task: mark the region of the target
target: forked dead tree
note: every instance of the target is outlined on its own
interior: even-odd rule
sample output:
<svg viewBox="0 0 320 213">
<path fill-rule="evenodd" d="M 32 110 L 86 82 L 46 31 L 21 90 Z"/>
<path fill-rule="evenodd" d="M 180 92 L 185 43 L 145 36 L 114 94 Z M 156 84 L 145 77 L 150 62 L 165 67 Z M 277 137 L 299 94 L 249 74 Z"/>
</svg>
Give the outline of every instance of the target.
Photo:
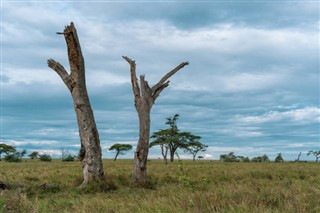
<svg viewBox="0 0 320 213">
<path fill-rule="evenodd" d="M 182 63 L 162 77 L 160 81 L 151 88 L 148 83 L 145 79 L 144 75 L 140 75 L 140 87 L 136 75 L 136 66 L 135 62 L 126 56 L 122 57 L 128 62 L 130 66 L 131 78 L 132 87 L 134 96 L 135 107 L 137 111 L 139 120 L 139 138 L 136 150 L 134 156 L 134 164 L 132 180 L 134 183 L 143 185 L 147 179 L 147 161 L 149 148 L 150 128 L 150 115 L 151 109 L 156 100 L 160 94 L 165 88 L 169 86 L 169 81 L 167 81 L 169 78 L 185 66 L 189 64 L 187 61 Z"/>
<path fill-rule="evenodd" d="M 102 156 L 99 136 L 95 121 L 93 112 L 90 103 L 86 87 L 85 76 L 85 68 L 84 59 L 81 50 L 80 44 L 74 24 L 71 21 L 70 25 L 65 27 L 64 32 L 56 34 L 64 35 L 67 44 L 69 64 L 70 64 L 70 73 L 68 73 L 64 67 L 58 62 L 52 59 L 48 59 L 48 66 L 56 72 L 61 78 L 69 90 L 72 96 L 76 113 L 80 137 L 81 143 L 81 148 L 79 156 L 83 170 L 83 181 L 81 186 L 83 186 L 90 182 L 100 179 L 104 174 L 102 162 Z"/>
</svg>

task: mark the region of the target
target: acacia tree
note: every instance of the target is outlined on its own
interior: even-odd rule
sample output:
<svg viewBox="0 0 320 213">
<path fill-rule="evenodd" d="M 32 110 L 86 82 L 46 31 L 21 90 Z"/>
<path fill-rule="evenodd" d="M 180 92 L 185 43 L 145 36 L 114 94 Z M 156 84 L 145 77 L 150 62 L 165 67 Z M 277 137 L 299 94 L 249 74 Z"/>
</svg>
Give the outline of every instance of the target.
<svg viewBox="0 0 320 213">
<path fill-rule="evenodd" d="M 165 163 L 167 163 L 167 154 L 169 149 L 170 155 L 170 161 L 173 162 L 174 160 L 174 156 L 178 148 L 184 149 L 186 153 L 187 152 L 192 153 L 194 159 L 199 151 L 205 151 L 207 146 L 199 142 L 202 137 L 194 135 L 189 132 L 180 132 L 177 125 L 177 121 L 179 117 L 179 114 L 175 114 L 175 115 L 165 119 L 167 120 L 165 124 L 170 126 L 169 128 L 161 130 L 157 132 L 153 132 L 155 133 L 150 137 L 155 139 L 150 144 L 150 148 L 156 145 L 160 145 L 162 153 Z"/>
<path fill-rule="evenodd" d="M 132 149 L 132 145 L 128 144 L 120 144 L 116 143 L 118 144 L 114 144 L 108 149 L 111 151 L 115 150 L 116 152 L 116 154 L 114 160 L 115 162 L 119 154 L 122 155 L 124 155 L 126 151 L 128 151 Z"/>
<path fill-rule="evenodd" d="M 198 153 L 199 152 L 203 152 L 207 150 L 208 145 L 203 144 L 199 141 L 201 138 L 202 137 L 190 134 L 187 138 L 188 140 L 188 141 L 185 148 L 184 148 L 186 153 L 187 152 L 193 155 L 193 161 L 195 161 L 196 156 Z"/>
<path fill-rule="evenodd" d="M 38 151 L 33 151 L 32 153 L 28 155 L 32 160 L 35 159 L 39 158 L 40 156 L 40 155 Z"/>
<path fill-rule="evenodd" d="M 314 151 L 312 150 L 308 152 L 307 155 L 310 156 L 308 155 L 313 155 L 316 157 L 316 161 L 317 163 L 320 157 L 320 150 L 318 151 Z"/>
<path fill-rule="evenodd" d="M 181 140 L 181 138 L 183 138 L 188 134 L 184 132 L 180 133 L 180 131 L 177 126 L 177 121 L 179 118 L 179 114 L 176 114 L 172 117 L 170 117 L 165 120 L 167 120 L 165 124 L 170 126 L 169 130 L 170 134 L 170 136 L 168 139 L 168 145 L 170 152 L 170 161 L 173 162 L 174 160 L 174 156 L 177 149 L 180 148 L 184 147 L 182 143 L 185 141 Z"/>
<path fill-rule="evenodd" d="M 275 159 L 275 162 L 284 162 L 284 160 L 281 153 L 278 153 Z"/>
<path fill-rule="evenodd" d="M 188 62 L 184 62 L 179 65 L 162 77 L 158 83 L 151 87 L 145 79 L 144 75 L 140 75 L 140 87 L 136 75 L 136 63 L 132 60 L 126 56 L 123 56 L 130 66 L 132 88 L 134 96 L 135 107 L 138 114 L 139 122 L 139 138 L 136 150 L 134 154 L 134 165 L 133 172 L 132 181 L 137 184 L 144 184 L 147 179 L 147 161 L 149 148 L 150 128 L 150 115 L 151 109 L 156 100 L 160 94 L 165 88 L 169 86 L 169 82 L 168 79 L 177 72 L 185 66 L 189 64 Z"/>
<path fill-rule="evenodd" d="M 56 72 L 61 78 L 69 90 L 73 99 L 78 124 L 81 146 L 79 157 L 83 170 L 83 181 L 81 186 L 85 185 L 89 182 L 102 178 L 104 174 L 102 162 L 102 155 L 99 136 L 89 98 L 86 87 L 85 76 L 85 65 L 76 29 L 72 21 L 70 25 L 65 27 L 64 32 L 56 34 L 63 34 L 66 41 L 68 52 L 68 56 L 70 68 L 70 73 L 68 73 L 64 67 L 58 62 L 52 59 L 48 59 L 48 66 Z"/>
<path fill-rule="evenodd" d="M 1 160 L 1 154 L 3 153 L 7 154 L 16 152 L 16 148 L 10 145 L 8 145 L 3 143 L 1 144 L 0 145 L 0 162 Z"/>
<path fill-rule="evenodd" d="M 151 147 L 159 145 L 161 149 L 161 153 L 163 157 L 165 164 L 167 164 L 167 156 L 169 147 L 168 144 L 168 139 L 170 135 L 170 130 L 169 132 L 166 128 L 165 130 L 161 130 L 157 132 L 154 132 L 151 138 L 155 138 L 155 140 L 150 143 L 149 147 L 151 148 Z"/>
</svg>

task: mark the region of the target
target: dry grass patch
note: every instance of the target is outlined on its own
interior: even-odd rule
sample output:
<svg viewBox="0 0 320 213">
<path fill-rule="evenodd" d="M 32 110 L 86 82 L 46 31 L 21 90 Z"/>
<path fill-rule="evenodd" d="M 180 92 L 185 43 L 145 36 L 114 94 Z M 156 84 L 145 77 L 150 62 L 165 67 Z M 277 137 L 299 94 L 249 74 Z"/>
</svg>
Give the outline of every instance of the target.
<svg viewBox="0 0 320 213">
<path fill-rule="evenodd" d="M 95 185 L 90 185 L 80 190 L 78 186 L 82 179 L 82 173 L 79 162 L 63 162 L 56 160 L 49 162 L 43 162 L 35 160 L 28 160 L 20 163 L 12 163 L 0 162 L 0 181 L 8 185 L 11 189 L 0 190 L 0 212 L 127 212 L 260 212 L 320 212 L 320 176 L 319 163 L 225 163 L 214 161 L 176 161 L 165 166 L 162 161 L 152 160 L 148 162 L 148 172 L 150 179 L 144 188 L 138 187 L 131 184 L 131 175 L 133 164 L 133 160 L 104 160 L 106 174 L 105 179 Z"/>
</svg>

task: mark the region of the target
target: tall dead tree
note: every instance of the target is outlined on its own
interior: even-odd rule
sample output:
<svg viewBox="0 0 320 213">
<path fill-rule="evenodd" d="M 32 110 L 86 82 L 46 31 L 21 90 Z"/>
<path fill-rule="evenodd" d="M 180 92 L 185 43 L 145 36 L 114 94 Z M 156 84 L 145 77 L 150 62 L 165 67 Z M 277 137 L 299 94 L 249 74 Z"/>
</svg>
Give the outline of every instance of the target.
<svg viewBox="0 0 320 213">
<path fill-rule="evenodd" d="M 132 181 L 137 184 L 144 184 L 147 179 L 147 161 L 149 148 L 150 128 L 150 115 L 151 109 L 156 100 L 160 94 L 165 88 L 169 86 L 169 81 L 167 81 L 169 78 L 185 66 L 189 64 L 187 61 L 182 63 L 162 77 L 160 81 L 151 88 L 148 83 L 145 79 L 144 75 L 140 75 L 140 87 L 136 75 L 136 66 L 135 62 L 126 56 L 122 57 L 128 62 L 130 66 L 131 78 L 132 87 L 134 96 L 135 107 L 137 111 L 139 120 L 139 138 L 136 150 L 134 156 L 134 165 L 133 172 Z"/>
<path fill-rule="evenodd" d="M 63 34 L 66 41 L 68 52 L 68 56 L 70 67 L 70 75 L 60 63 L 52 59 L 48 59 L 48 66 L 56 72 L 61 78 L 69 90 L 72 96 L 78 124 L 81 146 L 79 157 L 83 168 L 83 181 L 81 186 L 83 186 L 90 182 L 100 179 L 104 174 L 102 162 L 102 155 L 98 131 L 96 125 L 93 112 L 90 103 L 86 87 L 85 76 L 85 65 L 76 29 L 72 21 L 70 25 L 65 27 L 64 32 L 56 34 Z"/>
</svg>

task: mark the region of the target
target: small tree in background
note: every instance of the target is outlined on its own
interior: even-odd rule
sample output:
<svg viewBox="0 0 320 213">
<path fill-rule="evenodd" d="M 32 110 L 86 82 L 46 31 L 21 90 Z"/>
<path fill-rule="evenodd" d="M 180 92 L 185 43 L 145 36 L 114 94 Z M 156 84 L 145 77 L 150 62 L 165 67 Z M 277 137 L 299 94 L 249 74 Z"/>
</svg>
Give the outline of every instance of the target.
<svg viewBox="0 0 320 213">
<path fill-rule="evenodd" d="M 51 162 L 52 160 L 51 156 L 47 154 L 44 154 L 40 155 L 39 159 L 42 161 Z"/>
<path fill-rule="evenodd" d="M 166 129 L 162 129 L 156 132 L 155 131 L 151 137 L 155 140 L 150 143 L 150 147 L 157 146 L 155 145 L 160 145 L 165 164 L 167 164 L 167 155 L 169 150 L 170 156 L 170 161 L 173 162 L 174 160 L 174 156 L 176 152 L 179 148 L 184 150 L 186 152 L 190 152 L 193 156 L 194 161 L 196 156 L 200 151 L 206 151 L 207 146 L 199 142 L 201 138 L 200 136 L 196 136 L 189 132 L 180 132 L 180 131 L 177 125 L 177 121 L 179 118 L 179 114 L 175 114 L 175 115 L 165 119 L 167 120 L 165 124 L 171 126 Z"/>
<path fill-rule="evenodd" d="M 33 160 L 34 159 L 38 159 L 40 156 L 39 152 L 35 151 L 32 152 L 32 153 L 27 156 L 31 157 L 29 158 Z"/>
<path fill-rule="evenodd" d="M 20 152 L 16 152 L 12 154 L 7 154 L 4 159 L 6 160 L 4 161 L 11 162 L 21 162 L 22 157 L 26 154 L 26 150 L 24 150 Z"/>
<path fill-rule="evenodd" d="M 298 155 L 297 159 L 294 160 L 294 162 L 300 162 L 300 157 L 302 153 L 300 152 Z"/>
<path fill-rule="evenodd" d="M 252 158 L 251 162 L 252 161 L 253 162 L 269 162 L 269 158 L 265 153 L 263 156 L 259 156 Z"/>
<path fill-rule="evenodd" d="M 108 149 L 111 151 L 116 151 L 116 154 L 114 160 L 115 162 L 119 154 L 122 155 L 124 155 L 126 151 L 128 151 L 132 149 L 132 145 L 128 144 L 118 144 L 118 143 L 113 145 Z"/>
<path fill-rule="evenodd" d="M 61 154 L 61 158 L 63 162 L 72 161 L 74 161 L 76 157 L 75 155 L 71 154 L 70 153 L 68 149 L 66 149 L 62 146 L 61 148 L 60 146 Z"/>
<path fill-rule="evenodd" d="M 199 140 L 202 138 L 199 136 L 193 135 L 190 133 L 189 133 L 186 138 L 188 141 L 184 149 L 184 151 L 189 153 L 193 155 L 193 161 L 195 161 L 196 156 L 198 153 L 199 152 L 205 152 L 208 146 L 204 144 L 202 144 Z"/>
<path fill-rule="evenodd" d="M 278 153 L 278 154 L 275 159 L 275 162 L 284 162 L 284 160 L 281 154 L 282 153 Z"/>
<path fill-rule="evenodd" d="M 1 154 L 3 153 L 7 154 L 11 153 L 16 152 L 15 146 L 14 148 L 13 146 L 2 143 L 1 145 L 0 143 L 0 162 L 1 160 Z"/>
<path fill-rule="evenodd" d="M 234 152 L 230 152 L 229 154 L 224 154 L 220 155 L 220 161 L 227 162 L 240 162 L 240 160 L 236 155 L 235 157 Z"/>
<path fill-rule="evenodd" d="M 160 146 L 162 155 L 164 160 L 165 164 L 167 164 L 167 156 L 169 148 L 168 143 L 168 139 L 170 135 L 170 130 L 169 132 L 166 128 L 165 130 L 161 130 L 157 132 L 156 133 L 155 131 L 151 137 L 152 138 L 156 139 L 150 143 L 149 148 L 151 148 L 158 145 Z"/>
<path fill-rule="evenodd" d="M 316 161 L 317 163 L 320 157 L 320 149 L 319 151 L 315 151 L 311 150 L 307 153 L 308 157 L 310 155 L 312 155 L 316 157 Z"/>
<path fill-rule="evenodd" d="M 250 161 L 249 157 L 244 157 L 243 160 L 243 162 L 250 162 Z"/>
</svg>

